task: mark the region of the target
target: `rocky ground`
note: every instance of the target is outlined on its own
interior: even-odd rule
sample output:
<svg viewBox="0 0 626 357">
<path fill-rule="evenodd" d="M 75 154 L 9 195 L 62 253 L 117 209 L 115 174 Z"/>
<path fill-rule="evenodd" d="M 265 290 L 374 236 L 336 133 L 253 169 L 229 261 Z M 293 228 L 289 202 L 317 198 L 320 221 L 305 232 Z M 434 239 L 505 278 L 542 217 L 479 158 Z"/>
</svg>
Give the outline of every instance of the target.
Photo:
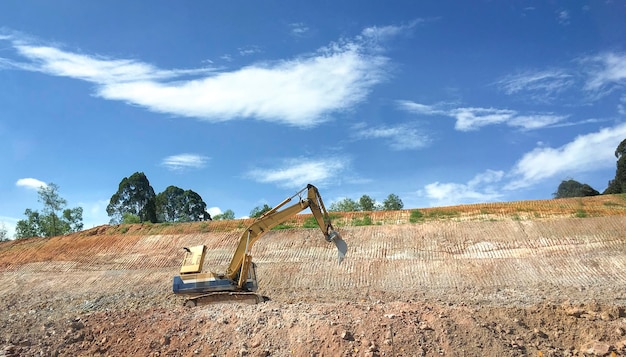
<svg viewBox="0 0 626 357">
<path fill-rule="evenodd" d="M 172 295 L 170 285 L 181 261 L 180 247 L 202 243 L 212 247 L 204 265 L 223 269 L 240 232 L 220 226 L 166 227 L 98 227 L 77 235 L 44 239 L 31 239 L 0 244 L 0 356 L 439 356 L 626 356 L 626 214 L 581 218 L 561 217 L 436 220 L 410 224 L 397 215 L 395 224 L 339 227 L 349 247 L 349 256 L 337 267 L 335 253 L 319 236 L 319 230 L 298 228 L 271 232 L 253 248 L 259 276 L 260 292 L 271 300 L 257 305 L 219 303 L 191 308 L 183 307 L 184 297 Z"/>
<path fill-rule="evenodd" d="M 612 304 L 588 303 L 577 304 L 545 302 L 528 306 L 488 306 L 476 303 L 448 303 L 441 301 L 371 301 L 324 303 L 271 301 L 257 305 L 235 304 L 214 304 L 190 309 L 179 306 L 139 307 L 122 308 L 128 301 L 120 294 L 120 302 L 110 297 L 110 304 L 118 307 L 69 312 L 60 305 L 62 301 L 47 301 L 28 309 L 5 303 L 1 325 L 3 350 L 1 356 L 130 356 L 356 356 L 626 356 L 626 313 L 623 306 Z"/>
</svg>

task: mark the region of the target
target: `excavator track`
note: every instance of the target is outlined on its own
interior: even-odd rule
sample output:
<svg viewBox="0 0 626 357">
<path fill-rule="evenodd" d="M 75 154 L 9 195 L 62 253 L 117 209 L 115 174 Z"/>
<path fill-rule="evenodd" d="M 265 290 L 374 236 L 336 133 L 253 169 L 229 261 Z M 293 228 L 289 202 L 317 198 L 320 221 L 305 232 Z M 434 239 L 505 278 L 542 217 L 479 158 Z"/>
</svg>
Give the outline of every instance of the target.
<svg viewBox="0 0 626 357">
<path fill-rule="evenodd" d="M 212 304 L 221 303 L 243 303 L 252 305 L 265 302 L 270 299 L 264 296 L 251 292 L 214 292 L 187 299 L 183 305 L 187 307 L 192 307 Z"/>
</svg>

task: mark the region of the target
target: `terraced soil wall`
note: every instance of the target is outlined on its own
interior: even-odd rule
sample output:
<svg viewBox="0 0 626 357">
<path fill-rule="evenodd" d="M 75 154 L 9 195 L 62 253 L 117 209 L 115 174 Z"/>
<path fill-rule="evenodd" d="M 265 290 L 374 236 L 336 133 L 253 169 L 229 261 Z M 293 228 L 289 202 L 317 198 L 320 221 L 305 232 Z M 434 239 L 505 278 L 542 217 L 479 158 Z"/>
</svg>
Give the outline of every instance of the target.
<svg viewBox="0 0 626 357">
<path fill-rule="evenodd" d="M 409 211 L 344 214 L 334 220 L 349 248 L 347 258 L 338 266 L 334 245 L 325 242 L 318 228 L 301 228 L 309 216 L 302 215 L 287 223 L 295 227 L 268 232 L 253 248 L 261 293 L 272 299 L 258 307 L 232 307 L 227 305 L 191 310 L 182 309 L 182 298 L 171 294 L 171 279 L 178 271 L 184 246 L 203 244 L 209 246 L 205 269 L 223 272 L 248 221 L 205 222 L 182 225 L 101 226 L 69 236 L 29 239 L 0 243 L 0 295 L 5 313 L 0 318 L 0 339 L 5 355 L 155 355 L 309 355 L 458 355 L 461 350 L 468 355 L 526 355 L 541 352 L 545 355 L 621 355 L 626 350 L 626 206 L 615 196 L 614 201 L 586 200 L 549 201 L 552 206 L 526 210 L 527 203 L 455 207 L 421 210 L 418 216 Z M 367 214 L 373 225 L 359 225 Z"/>
</svg>

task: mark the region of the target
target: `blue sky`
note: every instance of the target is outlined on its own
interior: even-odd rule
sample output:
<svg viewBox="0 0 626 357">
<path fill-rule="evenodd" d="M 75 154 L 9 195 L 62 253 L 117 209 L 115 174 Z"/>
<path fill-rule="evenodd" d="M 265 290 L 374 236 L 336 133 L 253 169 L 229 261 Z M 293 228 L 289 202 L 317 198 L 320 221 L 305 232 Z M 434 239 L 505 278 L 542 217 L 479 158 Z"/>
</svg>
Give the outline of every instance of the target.
<svg viewBox="0 0 626 357">
<path fill-rule="evenodd" d="M 241 218 L 257 205 L 278 203 L 310 182 L 318 186 L 327 205 L 347 197 L 357 200 L 364 193 L 381 202 L 392 192 L 402 199 L 406 209 L 478 202 L 550 199 L 561 180 L 573 178 L 602 191 L 615 173 L 614 150 L 626 135 L 626 3 L 619 1 L 310 1 L 149 1 L 40 1 L 4 0 L 0 6 L 0 220 L 11 233 L 26 208 L 39 209 L 37 187 L 56 182 L 69 207 L 83 206 L 85 228 L 109 222 L 105 208 L 122 179 L 138 171 L 144 172 L 157 193 L 172 185 L 198 192 L 214 214 L 231 208 Z"/>
</svg>

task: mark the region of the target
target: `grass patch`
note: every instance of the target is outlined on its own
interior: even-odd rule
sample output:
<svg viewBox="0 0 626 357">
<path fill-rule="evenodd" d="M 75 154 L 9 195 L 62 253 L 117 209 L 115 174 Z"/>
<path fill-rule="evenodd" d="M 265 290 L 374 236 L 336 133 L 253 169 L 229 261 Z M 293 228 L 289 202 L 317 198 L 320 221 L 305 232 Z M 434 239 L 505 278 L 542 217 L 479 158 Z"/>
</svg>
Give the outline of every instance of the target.
<svg viewBox="0 0 626 357">
<path fill-rule="evenodd" d="M 318 224 L 317 221 L 314 216 L 312 216 L 305 219 L 305 221 L 303 223 L 303 228 L 318 228 Z"/>
<path fill-rule="evenodd" d="M 588 217 L 588 215 L 586 211 L 582 209 L 578 209 L 575 213 L 575 217 L 580 218 L 584 218 Z"/>
<path fill-rule="evenodd" d="M 129 229 L 129 226 L 123 226 L 121 227 L 120 228 L 120 233 L 123 234 L 127 233 Z"/>
<path fill-rule="evenodd" d="M 209 227 L 208 223 L 204 222 L 200 224 L 198 228 L 200 232 L 204 233 L 209 232 Z"/>
<path fill-rule="evenodd" d="M 366 215 L 361 218 L 358 218 L 356 217 L 352 219 L 352 225 L 355 226 L 366 226 L 374 224 L 372 222 L 372 221 L 371 217 L 368 215 Z"/>
<path fill-rule="evenodd" d="M 288 224 L 282 223 L 272 228 L 272 230 L 281 230 L 294 228 L 294 226 Z"/>
<path fill-rule="evenodd" d="M 453 217 L 460 216 L 459 212 L 455 210 L 434 209 L 427 212 L 427 218 L 440 219 L 449 218 Z"/>
<path fill-rule="evenodd" d="M 424 216 L 422 212 L 416 209 L 411 211 L 409 219 L 410 223 L 418 223 L 423 221 L 424 220 Z"/>
<path fill-rule="evenodd" d="M 516 221 L 520 221 L 522 220 L 520 216 L 518 214 L 514 214 L 511 216 L 512 220 Z"/>
</svg>

